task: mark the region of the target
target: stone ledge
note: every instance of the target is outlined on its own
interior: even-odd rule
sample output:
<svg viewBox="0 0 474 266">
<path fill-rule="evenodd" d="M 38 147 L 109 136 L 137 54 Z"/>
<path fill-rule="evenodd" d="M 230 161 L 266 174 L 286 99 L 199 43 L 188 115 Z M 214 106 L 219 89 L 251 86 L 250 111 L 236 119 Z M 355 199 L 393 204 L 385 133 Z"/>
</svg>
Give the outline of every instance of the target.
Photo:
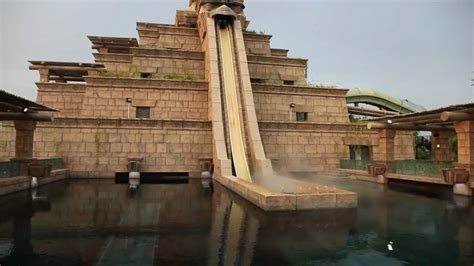
<svg viewBox="0 0 474 266">
<path fill-rule="evenodd" d="M 27 190 L 31 188 L 31 176 L 20 176 L 18 177 L 0 178 L 0 196 L 17 192 L 24 190 Z M 68 176 L 69 171 L 66 169 L 60 169 L 58 170 L 53 170 L 49 177 L 42 178 L 38 178 L 38 184 L 39 186 L 66 179 Z"/>
<path fill-rule="evenodd" d="M 65 83 L 51 83 L 35 82 L 36 86 L 37 86 L 39 91 L 44 91 L 65 92 L 71 92 L 75 93 L 80 92 L 84 92 L 86 88 L 86 84 Z"/>
<path fill-rule="evenodd" d="M 109 62 L 112 63 L 131 63 L 132 61 L 132 55 L 130 54 L 125 54 L 107 53 L 93 53 L 93 55 L 95 59 L 96 62 L 101 63 Z"/>
<path fill-rule="evenodd" d="M 137 57 L 158 58 L 178 59 L 195 60 L 204 61 L 205 57 L 205 53 L 203 52 L 190 51 L 178 50 L 172 50 L 153 48 L 131 48 L 131 53 L 132 51 L 133 56 Z"/>
<path fill-rule="evenodd" d="M 185 90 L 189 90 L 208 91 L 208 81 L 187 81 L 164 79 L 155 79 L 133 78 L 126 78 L 104 77 L 92 77 L 90 76 L 85 78 L 88 87 L 110 87 L 133 88 L 156 89 Z"/>
<path fill-rule="evenodd" d="M 287 58 L 275 56 L 250 55 L 247 55 L 247 59 L 249 64 L 258 64 L 263 65 L 261 64 L 272 65 L 279 65 L 289 67 L 293 66 L 300 67 L 304 67 L 306 68 L 308 60 L 309 59 L 291 58 Z"/>
<path fill-rule="evenodd" d="M 55 170 L 51 171 L 50 177 L 38 178 L 38 183 L 40 186 L 43 185 L 59 181 L 68 178 L 69 172 L 69 170 L 65 169 L 57 169 L 59 170 Z"/>
<path fill-rule="evenodd" d="M 214 176 L 215 180 L 226 187 L 265 211 L 287 211 L 310 210 L 324 209 L 347 208 L 353 208 L 357 206 L 357 194 L 355 193 L 341 190 L 335 193 L 307 194 L 286 194 L 273 192 L 263 187 L 256 184 L 246 182 L 232 176 Z"/>
<path fill-rule="evenodd" d="M 344 132 L 353 131 L 360 132 L 366 134 L 377 134 L 377 132 L 374 132 L 367 129 L 365 124 L 361 124 L 337 123 L 320 123 L 286 122 L 264 121 L 259 121 L 258 123 L 261 131 L 272 131 L 276 130 L 281 131 L 332 131 L 330 132 L 340 131 Z"/>
<path fill-rule="evenodd" d="M 282 57 L 287 58 L 289 50 L 287 49 L 281 49 L 275 48 L 271 48 L 271 55 L 277 57 Z"/>
<path fill-rule="evenodd" d="M 244 42 L 245 41 L 251 41 L 264 42 L 269 43 L 272 37 L 273 37 L 272 35 L 255 33 L 246 31 L 243 31 Z"/>
<path fill-rule="evenodd" d="M 136 22 L 136 28 L 139 33 L 140 37 L 144 36 L 149 37 L 159 37 L 160 34 L 164 34 L 186 36 L 191 36 L 199 38 L 199 33 L 197 28 L 182 27 L 168 24 L 147 23 L 143 22 Z M 147 35 L 153 35 L 151 36 L 145 36 Z"/>
<path fill-rule="evenodd" d="M 55 118 L 55 120 L 51 122 L 41 122 L 37 127 L 80 127 L 89 126 L 92 128 L 100 127 L 105 128 L 109 127 L 122 129 L 127 128 L 133 128 L 131 129 L 141 128 L 166 129 L 170 130 L 177 129 L 211 130 L 212 128 L 210 121 L 192 120 L 159 120 L 137 119 L 119 119 L 121 118 L 113 119 L 82 117 L 78 117 L 74 118 Z"/>
<path fill-rule="evenodd" d="M 263 84 L 252 84 L 252 88 L 254 93 L 268 94 L 285 94 L 289 95 L 312 96 L 328 97 L 341 98 L 345 98 L 348 91 L 348 89 L 321 88 L 312 87 L 296 86 L 283 85 Z"/>
<path fill-rule="evenodd" d="M 439 178 L 433 177 L 425 177 L 417 176 L 403 175 L 397 174 L 387 173 L 385 178 L 392 179 L 401 180 L 417 182 L 424 183 L 438 184 L 443 185 L 451 186 L 453 185 L 446 183 L 440 176 Z"/>
</svg>

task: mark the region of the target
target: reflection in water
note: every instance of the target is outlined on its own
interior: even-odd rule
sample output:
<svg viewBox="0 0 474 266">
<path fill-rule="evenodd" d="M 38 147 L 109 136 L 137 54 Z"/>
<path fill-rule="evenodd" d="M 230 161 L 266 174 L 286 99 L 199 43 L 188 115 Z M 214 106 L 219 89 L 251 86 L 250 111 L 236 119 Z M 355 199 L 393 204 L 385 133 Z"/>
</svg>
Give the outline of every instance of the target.
<svg viewBox="0 0 474 266">
<path fill-rule="evenodd" d="M 473 246 L 474 210 L 472 201 L 461 199 L 441 199 L 417 195 L 374 184 L 345 180 L 336 181 L 338 187 L 359 192 L 359 207 L 355 209 L 302 212 L 288 212 L 266 213 L 216 183 L 211 190 L 199 181 L 178 185 L 143 185 L 134 198 L 127 196 L 127 186 L 114 184 L 113 181 L 70 180 L 40 187 L 36 196 L 44 201 L 35 202 L 30 192 L 23 192 L 3 197 L 0 203 L 0 264 L 5 265 L 264 265 L 398 265 L 406 263 L 418 265 L 469 265 L 473 260 Z M 319 183 L 334 186 L 334 179 L 320 179 Z M 387 248 L 390 243 L 393 250 Z"/>
</svg>

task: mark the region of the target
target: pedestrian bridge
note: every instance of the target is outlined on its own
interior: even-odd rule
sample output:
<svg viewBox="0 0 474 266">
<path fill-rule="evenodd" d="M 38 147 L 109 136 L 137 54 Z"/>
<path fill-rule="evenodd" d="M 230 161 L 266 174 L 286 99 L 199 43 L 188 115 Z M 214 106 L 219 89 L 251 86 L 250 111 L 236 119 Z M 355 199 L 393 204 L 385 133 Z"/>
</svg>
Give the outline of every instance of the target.
<svg viewBox="0 0 474 266">
<path fill-rule="evenodd" d="M 408 100 L 402 100 L 381 92 L 368 88 L 356 88 L 349 91 L 346 96 L 346 100 L 348 104 L 357 104 L 362 103 L 372 105 L 385 110 L 400 113 L 402 114 L 422 111 L 426 110 L 420 106 L 415 104 Z"/>
</svg>

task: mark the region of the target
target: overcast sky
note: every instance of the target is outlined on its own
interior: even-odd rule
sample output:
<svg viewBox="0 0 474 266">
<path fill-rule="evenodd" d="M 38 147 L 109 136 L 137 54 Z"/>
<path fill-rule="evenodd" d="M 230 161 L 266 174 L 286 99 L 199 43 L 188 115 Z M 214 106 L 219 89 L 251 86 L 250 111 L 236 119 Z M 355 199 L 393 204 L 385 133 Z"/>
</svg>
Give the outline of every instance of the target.
<svg viewBox="0 0 474 266">
<path fill-rule="evenodd" d="M 346 88 L 359 87 L 373 88 L 403 99 L 408 99 L 429 108 L 474 101 L 474 93 L 471 84 L 474 56 L 472 50 L 474 42 L 473 24 L 474 20 L 473 0 L 262 0 L 246 0 L 246 14 L 251 23 L 250 29 L 273 35 L 272 47 L 290 49 L 290 57 L 309 58 L 309 80 L 329 85 L 336 84 Z M 31 99 L 36 99 L 36 87 L 33 83 L 39 79 L 37 71 L 28 71 L 28 60 L 93 62 L 90 45 L 86 35 L 137 37 L 135 22 L 174 23 L 175 10 L 185 8 L 189 0 L 122 0 L 118 1 L 94 0 L 0 0 L 1 40 L 0 88 Z"/>
</svg>

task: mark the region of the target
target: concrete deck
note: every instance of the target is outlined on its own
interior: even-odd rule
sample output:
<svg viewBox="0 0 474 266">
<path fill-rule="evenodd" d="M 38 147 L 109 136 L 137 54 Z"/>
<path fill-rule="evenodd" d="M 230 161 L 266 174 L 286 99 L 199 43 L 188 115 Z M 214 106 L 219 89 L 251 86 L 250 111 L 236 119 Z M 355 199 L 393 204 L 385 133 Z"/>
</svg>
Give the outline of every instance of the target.
<svg viewBox="0 0 474 266">
<path fill-rule="evenodd" d="M 356 193 L 338 189 L 331 192 L 296 194 L 274 192 L 262 186 L 244 181 L 233 176 L 215 176 L 214 179 L 221 184 L 254 204 L 265 211 L 284 211 L 307 210 L 346 208 L 352 208 L 357 207 L 358 198 Z M 313 184 L 308 183 L 308 186 L 317 187 Z"/>
<path fill-rule="evenodd" d="M 405 175 L 388 173 L 384 175 L 388 179 L 401 180 L 425 183 L 444 185 L 453 186 L 445 182 L 443 178 L 439 177 L 429 177 L 417 176 Z M 367 171 L 347 169 L 337 169 L 337 171 L 348 174 L 353 178 L 358 180 L 372 182 L 377 182 L 377 178 L 372 176 L 367 173 Z M 472 188 L 472 182 L 471 185 Z"/>
</svg>

